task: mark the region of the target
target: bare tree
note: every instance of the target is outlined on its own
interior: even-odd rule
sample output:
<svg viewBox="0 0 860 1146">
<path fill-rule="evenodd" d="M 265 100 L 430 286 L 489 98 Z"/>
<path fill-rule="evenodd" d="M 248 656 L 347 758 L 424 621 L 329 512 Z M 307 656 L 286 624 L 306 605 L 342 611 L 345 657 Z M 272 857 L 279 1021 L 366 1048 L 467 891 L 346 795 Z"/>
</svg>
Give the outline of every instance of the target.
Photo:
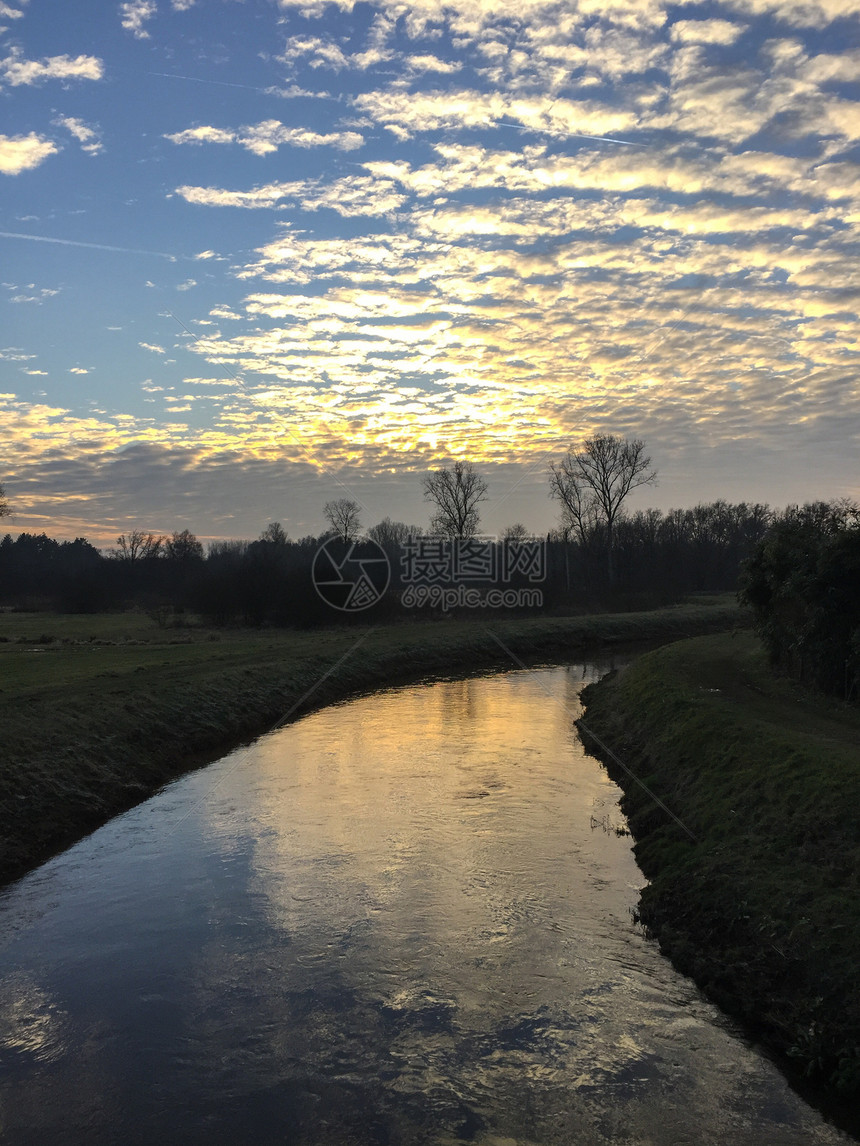
<svg viewBox="0 0 860 1146">
<path fill-rule="evenodd" d="M 476 535 L 480 521 L 477 506 L 486 499 L 487 483 L 475 472 L 471 463 L 459 461 L 449 468 L 443 468 L 432 472 L 423 479 L 424 499 L 433 503 L 437 507 L 430 524 L 431 532 L 438 535 L 456 537 L 472 537 Z"/>
<path fill-rule="evenodd" d="M 528 539 L 531 535 L 524 524 L 518 522 L 514 524 L 506 527 L 503 531 L 501 540 L 505 542 L 522 542 Z"/>
<path fill-rule="evenodd" d="M 117 539 L 117 548 L 108 551 L 112 558 L 125 561 L 131 563 L 157 557 L 161 554 L 164 538 L 151 533 L 146 533 L 140 530 L 134 530 L 127 534 L 121 534 Z"/>
<path fill-rule="evenodd" d="M 408 537 L 421 535 L 422 531 L 418 526 L 409 525 L 399 521 L 393 521 L 390 517 L 386 517 L 367 531 L 369 537 L 385 549 L 398 547 L 403 545 Z"/>
<path fill-rule="evenodd" d="M 350 542 L 357 538 L 361 530 L 359 515 L 361 507 L 353 500 L 346 498 L 341 498 L 326 503 L 323 511 L 332 531 L 340 537 L 343 542 Z"/>
<path fill-rule="evenodd" d="M 4 489 L 2 485 L 0 485 L 0 518 L 11 515 L 11 509 L 6 498 Z"/>
<path fill-rule="evenodd" d="M 572 534 L 583 546 L 593 534 L 598 522 L 598 517 L 596 503 L 587 486 L 572 473 L 569 462 L 570 454 L 560 463 L 551 463 L 549 476 L 550 488 L 550 496 L 560 501 L 562 506 L 562 519 L 560 525 L 560 532 L 564 541 L 568 541 Z"/>
<path fill-rule="evenodd" d="M 605 528 L 607 549 L 607 570 L 610 583 L 614 578 L 613 549 L 615 524 L 627 495 L 639 486 L 656 483 L 657 473 L 652 467 L 651 458 L 645 454 L 645 443 L 639 439 L 627 440 L 611 435 L 599 435 L 586 441 L 580 451 L 569 450 L 560 463 L 552 463 L 550 470 L 550 496 L 562 501 L 563 515 L 584 542 L 592 526 L 600 523 Z"/>
<path fill-rule="evenodd" d="M 165 556 L 172 561 L 187 563 L 191 561 L 202 560 L 203 556 L 203 547 L 193 533 L 186 529 L 180 532 L 174 532 L 171 538 L 165 541 L 164 548 Z"/>
</svg>

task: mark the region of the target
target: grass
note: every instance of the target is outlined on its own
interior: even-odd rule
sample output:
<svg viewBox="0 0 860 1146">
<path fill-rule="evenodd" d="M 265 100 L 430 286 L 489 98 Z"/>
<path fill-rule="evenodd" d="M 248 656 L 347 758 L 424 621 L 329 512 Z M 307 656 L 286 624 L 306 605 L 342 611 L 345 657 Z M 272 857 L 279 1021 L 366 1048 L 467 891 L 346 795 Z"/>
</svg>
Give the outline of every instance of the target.
<svg viewBox="0 0 860 1146">
<path fill-rule="evenodd" d="M 530 662 L 570 660 L 584 649 L 608 644 L 672 639 L 693 632 L 721 629 L 740 622 L 737 606 L 726 595 L 650 612 L 562 618 L 414 621 L 371 630 L 366 626 L 306 631 L 188 628 L 163 630 L 143 614 L 79 616 L 3 612 L 0 618 L 0 882 L 7 882 L 179 775 L 267 729 L 289 711 L 293 716 L 346 696 L 405 681 L 516 665 L 489 633 L 495 633 L 514 656 Z"/>
<path fill-rule="evenodd" d="M 620 768 L 609 766 L 626 793 L 622 805 L 635 838 L 637 860 L 651 882 L 642 895 L 641 917 L 679 968 L 694 977 L 722 1007 L 742 1018 L 798 1071 L 838 1104 L 860 1097 L 860 991 L 857 980 L 860 929 L 860 710 L 809 694 L 771 672 L 757 639 L 748 631 L 682 641 L 639 658 L 626 671 L 585 689 L 582 729 L 594 731 L 694 834 L 695 842 Z"/>
</svg>

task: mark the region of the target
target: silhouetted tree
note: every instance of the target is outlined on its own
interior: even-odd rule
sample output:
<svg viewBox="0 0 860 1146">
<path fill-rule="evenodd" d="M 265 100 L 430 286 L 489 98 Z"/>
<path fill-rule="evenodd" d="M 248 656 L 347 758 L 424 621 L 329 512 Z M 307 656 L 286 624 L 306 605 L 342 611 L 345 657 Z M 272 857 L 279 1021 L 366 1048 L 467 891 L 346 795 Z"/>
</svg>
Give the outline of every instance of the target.
<svg viewBox="0 0 860 1146">
<path fill-rule="evenodd" d="M 2 485 L 0 485 L 0 518 L 11 514 L 11 509 L 6 498 L 4 489 Z"/>
<path fill-rule="evenodd" d="M 199 561 L 203 559 L 203 547 L 193 533 L 186 529 L 180 532 L 174 532 L 171 538 L 167 539 L 164 544 L 165 557 L 170 561 L 186 563 Z"/>
<path fill-rule="evenodd" d="M 121 534 L 117 539 L 117 547 L 108 551 L 112 558 L 130 563 L 154 558 L 160 555 L 164 541 L 164 537 L 138 530 L 134 530 L 126 534 Z"/>
<path fill-rule="evenodd" d="M 773 524 L 743 568 L 738 598 L 754 611 L 756 627 L 774 665 L 821 690 L 848 699 L 856 697 L 860 672 L 860 507 L 846 501 L 789 507 Z"/>
<path fill-rule="evenodd" d="M 280 546 L 288 544 L 289 539 L 288 535 L 281 525 L 281 523 L 276 521 L 268 524 L 261 534 L 259 540 L 262 542 Z"/>
<path fill-rule="evenodd" d="M 456 461 L 453 466 L 433 471 L 423 479 L 424 499 L 434 504 L 436 508 L 430 523 L 431 532 L 438 535 L 463 538 L 477 535 L 480 520 L 477 506 L 486 499 L 487 483 L 475 472 L 471 463 Z"/>
<path fill-rule="evenodd" d="M 525 540 L 531 536 L 525 525 L 519 522 L 512 525 L 508 526 L 503 530 L 501 540 L 507 542 L 520 542 Z"/>
<path fill-rule="evenodd" d="M 645 443 L 638 439 L 628 440 L 611 435 L 599 435 L 586 441 L 580 451 L 569 450 L 560 463 L 552 463 L 550 470 L 550 495 L 562 502 L 564 514 L 584 542 L 589 530 L 599 523 L 605 528 L 608 578 L 611 583 L 614 579 L 614 529 L 624 501 L 633 489 L 656 482 L 657 474 L 651 467 L 651 458 L 645 454 Z"/>
<path fill-rule="evenodd" d="M 346 498 L 340 498 L 326 503 L 323 511 L 332 531 L 345 543 L 353 541 L 359 536 L 361 529 L 359 517 L 361 508 L 356 501 Z"/>
<path fill-rule="evenodd" d="M 385 549 L 393 549 L 403 545 L 408 537 L 420 535 L 423 531 L 419 527 L 410 525 L 399 521 L 394 521 L 389 517 L 385 517 L 382 521 L 370 528 L 367 532 L 369 537 L 374 540 Z"/>
</svg>

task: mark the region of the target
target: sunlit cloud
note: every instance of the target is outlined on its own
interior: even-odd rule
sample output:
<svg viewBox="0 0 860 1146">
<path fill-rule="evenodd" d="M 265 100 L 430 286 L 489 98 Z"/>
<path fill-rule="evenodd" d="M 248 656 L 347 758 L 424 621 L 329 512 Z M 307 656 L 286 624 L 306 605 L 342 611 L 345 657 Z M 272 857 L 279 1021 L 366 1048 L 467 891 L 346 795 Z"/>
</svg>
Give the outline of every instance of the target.
<svg viewBox="0 0 860 1146">
<path fill-rule="evenodd" d="M 12 87 L 37 84 L 48 79 L 71 80 L 89 80 L 96 81 L 102 79 L 104 74 L 104 65 L 102 60 L 93 56 L 80 55 L 76 57 L 66 55 L 52 56 L 41 61 L 25 59 L 19 49 L 13 49 L 12 53 L 0 62 L 0 79 Z"/>
<path fill-rule="evenodd" d="M 148 39 L 150 34 L 145 25 L 157 12 L 157 5 L 154 0 L 129 0 L 120 5 L 120 11 L 122 27 L 133 34 L 137 39 Z"/>
<path fill-rule="evenodd" d="M 13 136 L 0 135 L 0 173 L 14 175 L 38 167 L 50 156 L 57 153 L 58 149 L 52 141 L 33 132 L 27 135 Z"/>
<path fill-rule="evenodd" d="M 549 105 L 544 97 L 527 99 L 463 89 L 445 92 L 433 91 L 417 94 L 394 90 L 382 90 L 356 96 L 354 103 L 357 109 L 371 116 L 399 138 L 406 139 L 416 134 L 451 129 L 484 128 L 496 126 L 502 121 L 514 120 L 518 125 L 561 137 L 570 135 L 597 136 L 628 131 L 635 127 L 638 118 L 634 111 L 621 110 L 589 101 L 556 100 Z"/>
<path fill-rule="evenodd" d="M 558 0 L 399 1 L 287 0 L 261 8 L 252 64 L 228 48 L 247 6 L 140 0 L 119 6 L 128 52 L 162 70 L 134 72 L 135 101 L 145 83 L 154 111 L 139 101 L 140 137 L 100 112 L 96 128 L 86 104 L 48 109 L 0 139 L 0 172 L 32 174 L 42 191 L 16 211 L 38 212 L 41 235 L 0 232 L 69 269 L 8 271 L 2 298 L 58 312 L 74 294 L 74 264 L 84 250 L 134 251 L 89 240 L 131 242 L 153 255 L 171 233 L 183 274 L 141 282 L 139 259 L 116 258 L 116 314 L 117 336 L 103 362 L 79 344 L 63 358 L 19 333 L 1 355 L 18 384 L 35 356 L 52 380 L 43 406 L 11 402 L 5 411 L 31 490 L 49 496 L 41 465 L 62 485 L 74 468 L 77 496 L 130 505 L 135 488 L 203 498 L 227 471 L 253 498 L 280 473 L 325 475 L 328 467 L 415 483 L 416 472 L 453 456 L 487 467 L 544 466 L 546 456 L 595 429 L 646 437 L 654 455 L 717 457 L 745 450 L 752 481 L 766 452 L 809 458 L 823 442 L 848 470 L 860 436 L 860 165 L 856 160 L 860 113 L 854 90 L 860 54 L 842 30 L 860 0 L 731 0 L 713 8 L 639 0 L 571 5 Z M 100 78 L 105 67 L 96 56 L 45 56 L 31 62 L 16 50 L 0 67 L 9 98 L 35 99 L 40 80 Z M 66 212 L 90 209 L 88 183 L 76 200 L 43 207 L 46 181 L 75 165 L 114 173 L 110 193 L 97 191 L 90 229 Z M 130 382 L 107 396 L 68 376 L 83 361 L 103 381 L 119 361 Z M 204 17 L 223 22 L 224 36 L 182 40 Z M 164 316 L 173 291 L 184 291 L 180 324 Z M 102 128 L 111 145 L 93 165 L 81 159 L 78 147 L 97 153 Z M 264 110 L 265 93 L 292 101 Z M 119 298 L 148 298 L 124 313 Z M 66 450 L 69 470 L 50 459 Z M 41 418 L 48 438 L 29 432 Z M 111 71 L 112 91 L 127 78 Z M 31 176 L 6 183 L 17 192 Z"/>
<path fill-rule="evenodd" d="M 345 216 L 368 215 L 382 215 L 395 210 L 406 202 L 406 196 L 398 192 L 392 180 L 355 175 L 324 184 L 317 181 L 266 184 L 246 191 L 208 187 L 180 186 L 175 191 L 189 203 L 215 207 L 238 207 L 246 209 L 264 209 L 295 204 L 310 212 L 326 206 Z"/>
<path fill-rule="evenodd" d="M 86 124 L 79 118 L 67 116 L 61 116 L 52 121 L 55 125 L 66 128 L 81 144 L 82 150 L 89 154 L 97 154 L 103 150 L 103 145 L 100 138 L 99 130 Z"/>
<path fill-rule="evenodd" d="M 683 43 L 691 43 L 729 45 L 734 43 L 744 32 L 747 26 L 722 19 L 697 19 L 693 20 L 678 20 L 671 25 L 670 34 L 673 40 Z"/>
<path fill-rule="evenodd" d="M 254 154 L 262 156 L 276 152 L 280 146 L 285 145 L 306 148 L 330 146 L 343 151 L 354 150 L 362 145 L 363 137 L 356 132 L 349 131 L 323 134 L 299 128 L 289 128 L 277 120 L 268 120 L 255 125 L 245 126 L 234 131 L 207 126 L 201 126 L 166 135 L 167 139 L 176 144 L 237 143 Z"/>
</svg>

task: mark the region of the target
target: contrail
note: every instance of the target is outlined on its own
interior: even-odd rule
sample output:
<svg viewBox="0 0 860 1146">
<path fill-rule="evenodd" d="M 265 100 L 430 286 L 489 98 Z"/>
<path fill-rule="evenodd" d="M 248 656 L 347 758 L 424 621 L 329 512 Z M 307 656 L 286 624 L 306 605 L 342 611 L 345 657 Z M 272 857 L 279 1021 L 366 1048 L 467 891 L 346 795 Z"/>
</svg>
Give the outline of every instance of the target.
<svg viewBox="0 0 860 1146">
<path fill-rule="evenodd" d="M 59 238 L 22 233 L 0 231 L 0 237 L 26 240 L 64 245 L 83 248 L 107 251 L 116 253 L 146 255 L 165 258 L 171 261 L 177 261 L 177 256 L 161 252 L 146 250 L 124 248 L 115 246 L 77 241 Z"/>
<path fill-rule="evenodd" d="M 209 78 L 193 77 L 186 76 L 173 73 L 163 73 L 152 71 L 146 71 L 141 74 L 205 84 L 210 84 L 218 86 L 226 86 L 266 94 L 269 89 L 232 82 L 214 80 Z"/>
<path fill-rule="evenodd" d="M 598 141 L 603 141 L 635 147 L 644 145 L 631 141 L 627 141 L 611 137 L 594 136 L 590 135 L 569 132 L 565 132 L 566 137 Z M 533 131 L 539 133 L 547 129 L 536 127 L 531 127 L 527 125 L 498 120 L 491 121 L 502 126 L 506 126 L 523 131 Z"/>
<path fill-rule="evenodd" d="M 267 87 L 261 87 L 233 82 L 216 80 L 206 77 L 194 77 L 171 73 L 164 73 L 148 70 L 137 73 L 141 74 L 190 82 L 219 86 L 224 86 L 246 90 L 268 95 L 277 94 L 276 84 L 272 84 Z M 330 100 L 334 102 L 339 102 L 339 98 L 326 93 L 310 92 L 304 92 L 309 97 Z"/>
</svg>

